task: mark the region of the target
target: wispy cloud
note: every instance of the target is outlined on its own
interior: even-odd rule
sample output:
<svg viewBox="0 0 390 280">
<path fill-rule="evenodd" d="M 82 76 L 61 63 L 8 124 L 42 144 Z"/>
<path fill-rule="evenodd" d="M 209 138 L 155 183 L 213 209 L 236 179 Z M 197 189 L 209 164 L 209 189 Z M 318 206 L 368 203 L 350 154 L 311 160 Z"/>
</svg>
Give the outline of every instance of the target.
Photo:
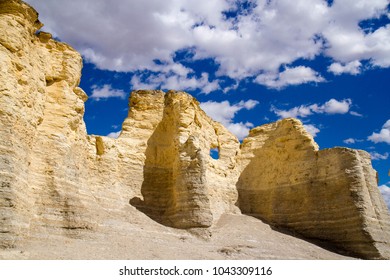
<svg viewBox="0 0 390 280">
<path fill-rule="evenodd" d="M 114 98 L 118 98 L 125 99 L 127 95 L 123 90 L 113 89 L 111 85 L 106 84 L 102 86 L 98 86 L 96 85 L 92 86 L 92 95 L 89 97 L 92 99 L 98 101 L 102 99 Z"/>
<path fill-rule="evenodd" d="M 107 137 L 114 138 L 116 138 L 114 139 L 118 138 L 121 132 L 122 131 L 118 131 L 116 132 L 112 132 L 107 135 Z"/>
<path fill-rule="evenodd" d="M 350 111 L 350 114 L 354 116 L 361 117 L 363 117 L 363 114 L 361 114 L 355 111 Z"/>
<path fill-rule="evenodd" d="M 336 114 L 345 114 L 349 112 L 352 102 L 350 99 L 346 99 L 339 101 L 333 98 L 321 105 L 317 104 L 305 105 L 294 107 L 288 110 L 283 110 L 279 109 L 274 106 L 271 107 L 271 111 L 277 115 L 282 118 L 287 118 L 291 117 L 295 118 L 299 117 L 303 118 L 307 117 L 316 113 L 319 114 L 327 114 L 331 115 Z"/>
<path fill-rule="evenodd" d="M 361 139 L 350 138 L 348 138 L 342 141 L 346 144 L 353 144 L 365 141 Z"/>
<path fill-rule="evenodd" d="M 388 159 L 389 155 L 389 153 L 385 152 L 387 153 L 382 154 L 375 152 L 370 152 L 371 158 L 373 160 L 384 160 Z"/>
<path fill-rule="evenodd" d="M 355 144 L 356 143 L 356 139 L 352 138 L 349 138 L 342 141 L 346 144 Z"/>
</svg>

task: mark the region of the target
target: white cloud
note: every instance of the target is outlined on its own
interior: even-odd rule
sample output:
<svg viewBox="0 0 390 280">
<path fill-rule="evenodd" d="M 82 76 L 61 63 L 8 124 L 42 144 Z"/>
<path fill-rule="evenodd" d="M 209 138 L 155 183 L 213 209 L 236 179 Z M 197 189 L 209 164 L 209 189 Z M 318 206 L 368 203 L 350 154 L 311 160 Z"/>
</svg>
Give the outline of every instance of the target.
<svg viewBox="0 0 390 280">
<path fill-rule="evenodd" d="M 390 118 L 383 126 L 380 132 L 379 133 L 375 133 L 375 132 L 370 136 L 367 139 L 375 143 L 383 142 L 389 144 L 390 144 Z"/>
<path fill-rule="evenodd" d="M 356 143 L 356 139 L 352 138 L 349 138 L 342 141 L 346 144 L 355 144 Z"/>
<path fill-rule="evenodd" d="M 361 117 L 363 117 L 363 114 L 361 114 L 355 111 L 350 111 L 350 114 L 354 116 Z"/>
<path fill-rule="evenodd" d="M 254 80 L 256 83 L 264 85 L 270 88 L 274 88 L 279 89 L 292 85 L 297 85 L 312 82 L 321 82 L 325 81 L 323 77 L 312 69 L 308 67 L 298 66 L 299 67 L 290 68 L 286 67 L 285 71 L 278 73 L 266 73 L 258 75 Z"/>
<path fill-rule="evenodd" d="M 224 125 L 227 129 L 237 136 L 240 140 L 247 136 L 249 132 L 250 128 L 252 128 L 253 124 L 248 122 L 244 123 L 242 122 L 234 123 L 234 117 L 239 111 L 244 109 L 248 110 L 252 109 L 259 104 L 259 102 L 251 99 L 246 101 L 241 101 L 235 104 L 232 104 L 228 101 L 217 102 L 213 101 L 209 101 L 201 103 L 200 106 L 212 119 L 219 122 Z"/>
<path fill-rule="evenodd" d="M 271 107 L 271 111 L 275 113 L 277 115 L 282 118 L 289 118 L 306 117 L 313 114 L 312 110 L 308 106 L 300 105 L 302 106 L 295 107 L 291 109 L 287 110 L 280 110 L 273 106 Z"/>
<path fill-rule="evenodd" d="M 211 82 L 209 80 L 209 75 L 206 73 L 202 73 L 200 78 L 192 77 L 185 76 L 177 74 L 162 72 L 164 73 L 152 74 L 148 75 L 143 82 L 141 81 L 144 75 L 134 75 L 131 80 L 131 84 L 134 89 L 158 89 L 171 90 L 169 89 L 178 90 L 194 90 L 199 89 L 203 93 L 208 94 L 213 91 L 220 89 L 219 81 L 215 80 Z"/>
<path fill-rule="evenodd" d="M 125 92 L 121 90 L 113 89 L 111 85 L 106 84 L 102 86 L 98 86 L 96 85 L 92 86 L 92 94 L 90 97 L 90 98 L 95 100 L 98 101 L 102 99 L 113 98 L 119 98 L 124 99 L 126 98 L 126 94 Z"/>
<path fill-rule="evenodd" d="M 259 102 L 255 100 L 250 99 L 246 101 L 240 101 L 237 105 L 240 107 L 244 108 L 248 110 L 250 110 L 257 106 L 259 103 Z"/>
<path fill-rule="evenodd" d="M 313 136 L 314 137 L 318 136 L 317 135 L 320 131 L 317 127 L 311 124 L 305 124 L 303 125 L 307 132 Z"/>
<path fill-rule="evenodd" d="M 388 0 L 344 0 L 342 1 L 335 1 L 333 6 L 329 10 L 329 17 L 331 20 L 322 32 L 327 41 L 329 47 L 325 50 L 325 54 L 333 58 L 337 61 L 344 63 L 348 63 L 352 61 L 370 60 L 373 65 L 387 68 L 390 64 L 389 50 L 390 30 L 388 25 L 372 31 L 366 32 L 359 27 L 359 22 L 366 19 L 375 18 L 387 13 Z"/>
<path fill-rule="evenodd" d="M 389 153 L 385 152 L 387 153 L 382 154 L 375 152 L 370 152 L 371 158 L 373 160 L 384 160 L 388 159 L 389 155 Z"/>
<path fill-rule="evenodd" d="M 153 67 L 155 64 L 153 60 L 158 59 L 171 62 L 171 55 L 173 51 L 187 47 L 191 44 L 191 26 L 200 20 L 195 11 L 187 12 L 180 9 L 185 7 L 174 0 L 161 1 L 157 0 L 123 0 L 113 5 L 111 1 L 105 0 L 69 0 L 65 1 L 59 0 L 43 1 L 32 0 L 27 1 L 37 8 L 40 13 L 41 19 L 46 25 L 48 30 L 73 46 L 83 54 L 87 60 L 97 65 L 99 68 L 118 71 L 131 71 Z M 213 5 L 217 12 L 224 6 Z M 221 5 L 223 1 L 219 1 Z"/>
<path fill-rule="evenodd" d="M 362 139 L 348 138 L 342 141 L 346 144 L 353 144 L 358 143 L 366 141 Z"/>
<path fill-rule="evenodd" d="M 117 131 L 119 132 L 112 132 L 107 135 L 107 137 L 114 138 L 116 138 L 114 139 L 118 138 L 121 132 L 122 131 Z"/>
<path fill-rule="evenodd" d="M 238 111 L 245 109 L 249 110 L 254 108 L 260 102 L 253 100 L 249 100 L 247 101 L 241 101 L 238 103 L 231 105 L 229 101 L 216 102 L 214 101 L 209 101 L 201 103 L 200 106 L 210 117 L 219 122 L 225 125 L 229 124 L 233 119 Z"/>
<path fill-rule="evenodd" d="M 26 0 L 40 11 L 41 21 L 46 24 L 46 29 L 73 46 L 82 53 L 87 60 L 95 64 L 98 68 L 119 71 L 141 71 L 147 69 L 153 71 L 158 65 L 155 60 L 163 61 L 167 65 L 180 64 L 172 59 L 176 51 L 190 48 L 194 55 L 194 59 L 213 58 L 219 66 L 217 75 L 225 75 L 238 80 L 248 77 L 256 77 L 256 81 L 270 87 L 279 88 L 303 83 L 323 81 L 322 75 L 307 67 L 300 66 L 279 72 L 281 66 L 290 64 L 299 59 L 312 59 L 319 55 L 326 55 L 335 61 L 328 69 L 335 73 L 356 73 L 360 70 L 358 63 L 364 60 L 375 66 L 382 67 L 390 67 L 390 25 L 382 26 L 375 30 L 362 30 L 358 23 L 362 20 L 376 18 L 387 13 L 388 0 L 339 0 L 330 5 L 324 0 L 305 0 L 251 1 L 253 8 L 240 13 L 234 18 L 229 18 L 224 15 L 225 11 L 236 11 L 241 1 L 210 0 L 184 1 L 170 0 L 122 0 L 114 5 L 109 0 L 54 0 L 48 1 Z M 192 83 L 185 80 L 186 75 L 176 73 L 180 77 L 170 83 Z"/>
<path fill-rule="evenodd" d="M 348 113 L 349 110 L 352 103 L 351 99 L 345 99 L 341 101 L 337 101 L 337 100 L 332 98 L 323 105 L 317 107 L 317 104 L 311 105 L 311 109 L 315 112 L 317 113 L 336 114 L 344 114 Z"/>
<path fill-rule="evenodd" d="M 379 185 L 379 189 L 389 210 L 390 210 L 390 187 L 386 185 L 381 185 L 380 187 Z"/>
<path fill-rule="evenodd" d="M 243 123 L 244 122 L 241 122 L 237 123 L 231 123 L 227 124 L 226 128 L 235 135 L 236 135 L 239 140 L 241 140 L 245 138 L 249 133 L 249 131 L 253 126 L 253 124 L 249 122 Z"/>
<path fill-rule="evenodd" d="M 356 60 L 345 64 L 342 64 L 337 62 L 333 63 L 328 67 L 328 71 L 331 72 L 336 75 L 340 75 L 346 73 L 350 74 L 355 75 L 359 74 L 361 72 L 361 68 L 362 64 L 360 63 L 361 62 Z"/>
<path fill-rule="evenodd" d="M 289 64 L 299 58 L 311 58 L 320 53 L 323 42 L 315 38 L 321 31 L 326 22 L 327 7 L 325 1 L 319 0 L 307 1 L 303 0 L 291 1 L 286 0 L 276 1 L 264 1 L 256 1 L 255 8 L 235 18 L 224 22 L 218 26 L 213 27 L 205 25 L 198 26 L 193 31 L 197 57 L 214 57 L 220 65 L 219 73 L 233 78 L 240 79 L 251 76 L 256 76 L 259 72 L 276 73 L 281 65 Z M 232 3 L 237 1 L 226 1 Z"/>
<path fill-rule="evenodd" d="M 339 101 L 333 98 L 321 105 L 317 104 L 307 105 L 303 105 L 292 108 L 288 110 L 280 110 L 273 106 L 271 109 L 275 114 L 282 118 L 291 118 L 289 117 L 295 118 L 300 117 L 304 118 L 309 116 L 315 113 L 324 114 L 344 114 L 348 113 L 352 103 L 351 99 L 346 99 Z"/>
<path fill-rule="evenodd" d="M 240 83 L 238 82 L 236 82 L 232 85 L 224 88 L 223 91 L 224 93 L 228 93 L 228 92 L 233 90 L 233 91 L 238 89 Z"/>
<path fill-rule="evenodd" d="M 202 92 L 206 94 L 216 90 L 220 89 L 219 80 L 209 81 L 209 74 L 204 72 L 203 72 L 199 78 L 194 76 L 193 70 L 186 67 L 181 64 L 175 63 L 161 64 L 151 67 L 153 69 L 153 73 L 138 73 L 132 76 L 130 83 L 134 89 L 161 89 L 168 90 L 172 89 L 177 90 L 194 90 L 198 89 Z"/>
</svg>

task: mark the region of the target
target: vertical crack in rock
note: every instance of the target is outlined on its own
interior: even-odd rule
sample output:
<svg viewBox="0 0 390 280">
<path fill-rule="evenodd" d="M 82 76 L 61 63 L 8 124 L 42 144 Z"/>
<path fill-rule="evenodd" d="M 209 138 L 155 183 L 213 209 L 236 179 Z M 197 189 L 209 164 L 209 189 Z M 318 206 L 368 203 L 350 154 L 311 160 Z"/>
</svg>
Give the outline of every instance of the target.
<svg viewBox="0 0 390 280">
<path fill-rule="evenodd" d="M 97 137 L 95 138 L 96 142 L 95 141 L 96 149 L 96 154 L 100 156 L 104 154 L 104 143 L 102 137 Z"/>
</svg>

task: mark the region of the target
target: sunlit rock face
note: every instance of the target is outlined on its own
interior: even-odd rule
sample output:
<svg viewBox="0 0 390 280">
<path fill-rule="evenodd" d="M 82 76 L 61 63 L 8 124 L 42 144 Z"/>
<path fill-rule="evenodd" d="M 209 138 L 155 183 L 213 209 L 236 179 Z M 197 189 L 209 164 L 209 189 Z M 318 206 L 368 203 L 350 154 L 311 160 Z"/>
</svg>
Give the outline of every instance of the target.
<svg viewBox="0 0 390 280">
<path fill-rule="evenodd" d="M 180 91 L 139 90 L 132 92 L 129 103 L 130 109 L 118 139 L 87 134 L 83 117 L 87 96 L 79 86 L 82 64 L 81 56 L 70 46 L 53 40 L 50 34 L 38 31 L 41 27 L 37 12 L 30 6 L 19 0 L 0 1 L 0 247 L 5 248 L 16 247 L 31 239 L 63 238 L 85 238 L 105 232 L 120 232 L 122 223 L 140 224 L 140 219 L 151 219 L 165 226 L 182 229 L 205 228 L 212 229 L 223 214 L 250 214 L 274 226 L 294 231 L 308 238 L 317 239 L 342 248 L 355 255 L 365 258 L 389 258 L 389 215 L 377 187 L 376 176 L 367 153 L 351 149 L 337 148 L 321 151 L 299 121 L 288 119 L 253 129 L 242 144 L 224 127 L 210 118 L 200 109 L 199 104 L 191 95 Z M 215 149 L 219 152 L 218 159 L 213 159 L 209 152 Z M 135 217 L 132 213 L 138 209 L 142 215 Z"/>
<path fill-rule="evenodd" d="M 377 186 L 376 173 L 371 164 L 370 155 L 364 151 L 341 148 L 334 148 L 319 151 L 317 145 L 306 131 L 301 123 L 293 118 L 280 121 L 253 129 L 250 134 L 243 142 L 239 162 L 243 169 L 238 180 L 237 185 L 239 196 L 239 206 L 243 213 L 250 214 L 278 227 L 287 228 L 304 236 L 323 241 L 328 241 L 337 246 L 369 258 L 389 258 L 389 236 L 390 228 L 388 212 Z"/>
</svg>

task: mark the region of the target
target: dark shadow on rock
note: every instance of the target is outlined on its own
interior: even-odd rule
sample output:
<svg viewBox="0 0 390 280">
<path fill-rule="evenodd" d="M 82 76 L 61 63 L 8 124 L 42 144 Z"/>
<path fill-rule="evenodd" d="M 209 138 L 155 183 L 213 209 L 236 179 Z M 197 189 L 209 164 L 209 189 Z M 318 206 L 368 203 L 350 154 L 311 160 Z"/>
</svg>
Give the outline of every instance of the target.
<svg viewBox="0 0 390 280">
<path fill-rule="evenodd" d="M 168 221 L 164 221 L 163 217 L 163 213 L 159 212 L 154 212 L 146 205 L 145 204 L 144 200 L 138 197 L 134 197 L 130 199 L 129 203 L 139 211 L 143 213 L 151 219 L 158 223 L 163 225 L 166 226 L 170 226 L 172 225 L 166 222 Z"/>
<path fill-rule="evenodd" d="M 331 252 L 348 257 L 357 258 L 361 258 L 362 257 L 350 251 L 348 251 L 332 243 L 331 241 L 327 240 L 323 240 L 314 238 L 310 238 L 305 236 L 301 234 L 300 233 L 288 228 L 276 225 L 274 225 L 266 221 L 260 217 L 255 215 L 246 214 L 242 214 L 245 215 L 250 216 L 255 218 L 270 226 L 272 230 L 295 238 L 300 239 L 319 247 Z"/>
<path fill-rule="evenodd" d="M 175 97 L 176 92 L 167 92 L 165 99 L 165 104 L 162 119 L 147 142 L 147 146 L 145 154 L 146 157 L 143 172 L 144 180 L 141 187 L 141 193 L 144 199 L 136 198 L 132 198 L 129 203 L 155 221 L 167 226 L 184 229 L 201 227 L 202 228 L 211 226 L 212 222 L 212 217 L 209 200 L 207 196 L 207 183 L 205 179 L 205 163 L 200 149 L 195 142 L 196 136 L 189 134 L 186 143 L 179 143 L 180 129 L 179 129 L 181 114 L 185 114 L 186 107 L 193 106 L 192 100 L 181 96 Z"/>
<path fill-rule="evenodd" d="M 155 221 L 166 226 L 172 226 L 172 224 L 166 217 L 166 213 L 168 209 L 173 190 L 172 189 L 173 172 L 175 161 L 174 157 L 175 153 L 173 140 L 174 136 L 173 125 L 169 123 L 170 116 L 165 106 L 162 119 L 147 142 L 146 155 L 143 174 L 144 180 L 141 187 L 141 192 L 143 199 L 136 197 L 130 199 L 130 204 L 142 212 Z"/>
<path fill-rule="evenodd" d="M 305 229 L 296 229 L 287 226 L 290 222 L 292 224 L 301 222 L 298 217 L 291 218 L 286 211 L 290 211 L 292 213 L 306 211 L 305 215 L 306 219 L 313 222 L 312 227 L 317 227 L 321 222 L 321 205 L 317 202 L 321 198 L 316 192 L 320 189 L 317 182 L 313 179 L 309 180 L 307 184 L 296 184 L 279 186 L 273 180 L 271 185 L 263 188 L 259 187 L 269 182 L 262 178 L 269 178 L 269 172 L 276 172 L 272 165 L 273 158 L 262 149 L 254 151 L 254 156 L 241 173 L 236 184 L 238 195 L 235 205 L 241 210 L 242 214 L 254 217 L 269 225 L 275 231 L 298 238 L 335 253 L 347 256 L 361 258 L 358 254 L 344 247 L 341 242 L 337 243 L 337 240 L 330 240 L 322 237 L 327 235 L 317 231 L 313 233 Z M 291 158 L 289 162 L 280 162 L 280 166 L 286 166 L 291 164 Z M 283 174 L 276 174 L 276 178 L 286 176 Z M 299 157 L 297 162 L 293 163 L 294 168 L 300 160 Z M 265 143 L 269 146 L 274 145 L 273 143 Z M 283 173 L 283 170 L 278 171 Z"/>
</svg>

